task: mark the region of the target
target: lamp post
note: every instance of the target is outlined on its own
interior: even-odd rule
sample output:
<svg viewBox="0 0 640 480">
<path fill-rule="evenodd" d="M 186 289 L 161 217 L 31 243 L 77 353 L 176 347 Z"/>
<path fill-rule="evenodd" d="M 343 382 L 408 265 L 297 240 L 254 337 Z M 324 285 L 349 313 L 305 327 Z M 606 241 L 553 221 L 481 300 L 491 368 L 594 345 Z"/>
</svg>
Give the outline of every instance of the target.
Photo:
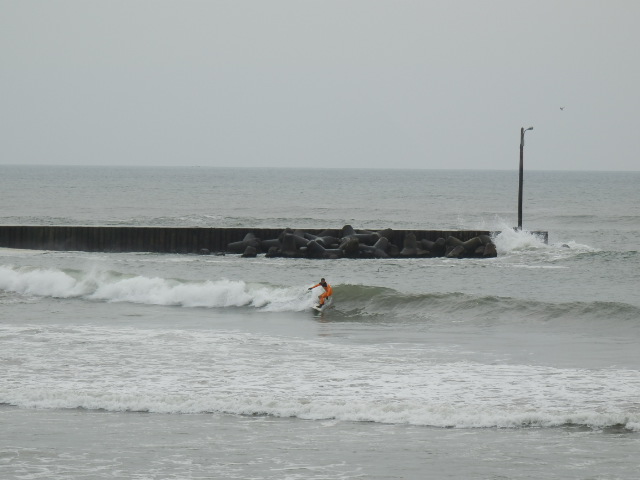
<svg viewBox="0 0 640 480">
<path fill-rule="evenodd" d="M 529 130 L 533 130 L 533 126 L 526 129 L 525 130 L 523 126 L 521 129 L 520 156 L 519 173 L 519 185 L 518 208 L 518 230 L 522 230 L 522 211 L 523 189 L 523 160 L 524 142 L 524 138 L 525 132 Z"/>
</svg>

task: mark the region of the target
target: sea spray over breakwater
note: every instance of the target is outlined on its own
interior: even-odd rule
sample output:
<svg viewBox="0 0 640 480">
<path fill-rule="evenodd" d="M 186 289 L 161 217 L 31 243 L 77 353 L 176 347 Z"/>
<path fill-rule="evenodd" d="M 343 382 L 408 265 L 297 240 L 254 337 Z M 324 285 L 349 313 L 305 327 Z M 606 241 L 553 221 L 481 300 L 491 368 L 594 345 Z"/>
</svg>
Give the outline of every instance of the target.
<svg viewBox="0 0 640 480">
<path fill-rule="evenodd" d="M 520 231 L 509 228 L 505 226 L 499 233 L 494 235 L 493 239 L 500 254 L 527 249 L 544 249 L 548 246 L 543 236 L 534 232 L 529 232 L 525 230 Z"/>
</svg>

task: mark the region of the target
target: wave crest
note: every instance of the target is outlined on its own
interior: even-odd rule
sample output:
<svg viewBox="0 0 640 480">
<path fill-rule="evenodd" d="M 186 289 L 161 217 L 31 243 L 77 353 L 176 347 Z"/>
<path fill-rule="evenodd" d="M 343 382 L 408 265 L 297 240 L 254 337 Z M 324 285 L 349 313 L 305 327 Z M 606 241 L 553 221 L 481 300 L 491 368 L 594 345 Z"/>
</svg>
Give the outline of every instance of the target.
<svg viewBox="0 0 640 480">
<path fill-rule="evenodd" d="M 24 295 L 58 298 L 78 298 L 95 301 L 136 303 L 140 304 L 211 308 L 235 308 L 244 307 L 276 312 L 293 312 L 307 310 L 316 298 L 303 287 L 287 287 L 225 279 L 198 281 L 127 275 L 111 271 L 91 271 L 21 268 L 0 266 L 0 290 Z M 334 286 L 335 297 L 334 316 L 353 321 L 382 317 L 392 322 L 395 317 L 403 320 L 422 321 L 438 318 L 454 318 L 458 321 L 472 321 L 489 318 L 495 321 L 552 321 L 574 319 L 600 321 L 604 319 L 636 325 L 640 314 L 640 308 L 626 303 L 601 301 L 556 303 L 508 297 L 471 295 L 459 292 L 437 293 L 403 293 L 387 287 L 345 284 Z"/>
</svg>

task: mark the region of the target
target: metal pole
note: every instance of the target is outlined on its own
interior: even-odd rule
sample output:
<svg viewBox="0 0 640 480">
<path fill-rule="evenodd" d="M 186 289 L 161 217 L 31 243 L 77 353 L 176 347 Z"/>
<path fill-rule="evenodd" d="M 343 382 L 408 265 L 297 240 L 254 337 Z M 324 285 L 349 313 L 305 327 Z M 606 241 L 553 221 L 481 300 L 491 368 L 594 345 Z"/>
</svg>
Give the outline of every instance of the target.
<svg viewBox="0 0 640 480">
<path fill-rule="evenodd" d="M 520 153 L 519 174 L 519 182 L 518 205 L 518 230 L 522 230 L 522 211 L 523 189 L 523 160 L 524 138 L 524 129 L 522 126 L 521 131 Z"/>
<path fill-rule="evenodd" d="M 521 131 L 520 153 L 519 176 L 519 184 L 518 207 L 518 230 L 522 230 L 522 214 L 523 192 L 523 160 L 524 142 L 524 138 L 525 132 L 529 130 L 533 130 L 533 126 L 526 129 L 525 130 L 522 126 Z"/>
</svg>

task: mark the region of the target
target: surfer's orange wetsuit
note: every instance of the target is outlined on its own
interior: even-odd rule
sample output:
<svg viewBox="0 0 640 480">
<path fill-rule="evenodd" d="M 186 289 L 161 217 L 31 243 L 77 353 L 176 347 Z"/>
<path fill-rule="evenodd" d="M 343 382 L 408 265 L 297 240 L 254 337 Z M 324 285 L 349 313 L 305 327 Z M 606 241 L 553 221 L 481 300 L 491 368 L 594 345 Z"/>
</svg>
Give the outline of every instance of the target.
<svg viewBox="0 0 640 480">
<path fill-rule="evenodd" d="M 319 296 L 319 306 L 322 306 L 327 298 L 328 298 L 332 295 L 333 291 L 331 286 L 326 282 L 324 278 L 322 278 L 320 282 L 312 287 L 308 289 L 311 290 L 319 286 L 321 286 L 324 288 L 324 292 Z"/>
</svg>

